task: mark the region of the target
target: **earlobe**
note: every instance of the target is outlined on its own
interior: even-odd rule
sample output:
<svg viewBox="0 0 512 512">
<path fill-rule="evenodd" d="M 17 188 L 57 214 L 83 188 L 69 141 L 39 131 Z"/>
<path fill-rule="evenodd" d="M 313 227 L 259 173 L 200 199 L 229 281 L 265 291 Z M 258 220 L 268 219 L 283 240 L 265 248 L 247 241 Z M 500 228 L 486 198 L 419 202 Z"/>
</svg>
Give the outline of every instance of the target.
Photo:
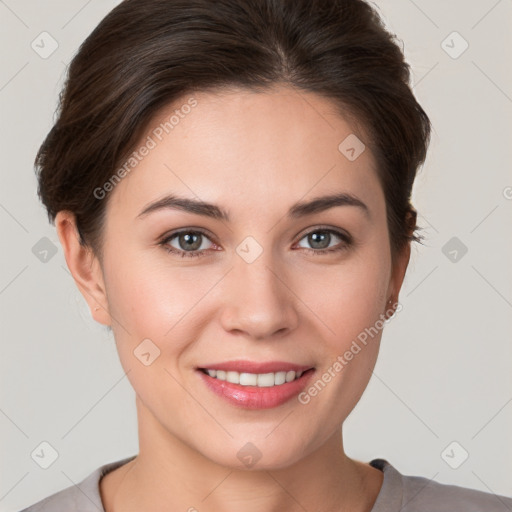
<svg viewBox="0 0 512 512">
<path fill-rule="evenodd" d="M 69 211 L 59 211 L 56 216 L 55 221 L 56 230 L 63 250 L 68 268 L 76 284 L 87 303 L 90 309 L 92 317 L 99 323 L 106 325 L 110 325 L 110 318 L 107 298 L 101 265 L 90 247 L 80 244 L 80 239 L 76 223 L 75 215 Z"/>
</svg>

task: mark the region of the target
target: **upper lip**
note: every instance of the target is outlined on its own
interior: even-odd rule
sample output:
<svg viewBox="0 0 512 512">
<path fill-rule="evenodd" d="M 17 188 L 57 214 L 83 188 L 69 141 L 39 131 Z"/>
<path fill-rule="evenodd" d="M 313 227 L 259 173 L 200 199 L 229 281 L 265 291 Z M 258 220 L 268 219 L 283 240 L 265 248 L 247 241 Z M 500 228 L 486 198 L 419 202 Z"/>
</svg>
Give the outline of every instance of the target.
<svg viewBox="0 0 512 512">
<path fill-rule="evenodd" d="M 281 361 L 256 362 L 244 360 L 236 360 L 217 363 L 204 364 L 197 369 L 211 369 L 227 371 L 235 371 L 239 373 L 253 373 L 258 374 L 269 373 L 273 373 L 281 371 L 305 371 L 313 367 L 310 365 L 302 365 Z"/>
</svg>

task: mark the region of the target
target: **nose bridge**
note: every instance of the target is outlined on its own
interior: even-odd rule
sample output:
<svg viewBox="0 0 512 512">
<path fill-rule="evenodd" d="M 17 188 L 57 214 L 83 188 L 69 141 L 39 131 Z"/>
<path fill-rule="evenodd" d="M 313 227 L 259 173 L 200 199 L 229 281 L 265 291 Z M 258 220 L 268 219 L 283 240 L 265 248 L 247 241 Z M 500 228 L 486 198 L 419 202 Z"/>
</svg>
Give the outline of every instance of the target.
<svg viewBox="0 0 512 512">
<path fill-rule="evenodd" d="M 235 274 L 236 284 L 246 291 L 247 300 L 257 300 L 264 299 L 269 302 L 269 306 L 271 302 L 281 302 L 285 300 L 282 279 L 279 278 L 279 273 L 276 269 L 278 266 L 270 255 L 270 250 L 260 256 L 254 261 L 249 263 L 241 259 L 236 263 Z"/>
<path fill-rule="evenodd" d="M 290 330 L 295 327 L 297 320 L 293 295 L 285 284 L 285 280 L 278 270 L 279 264 L 272 256 L 273 250 L 265 250 L 253 261 L 235 254 L 233 271 L 230 272 L 228 297 L 222 317 L 225 330 L 239 330 L 254 338 L 263 338 L 271 336 L 279 331 Z"/>
</svg>

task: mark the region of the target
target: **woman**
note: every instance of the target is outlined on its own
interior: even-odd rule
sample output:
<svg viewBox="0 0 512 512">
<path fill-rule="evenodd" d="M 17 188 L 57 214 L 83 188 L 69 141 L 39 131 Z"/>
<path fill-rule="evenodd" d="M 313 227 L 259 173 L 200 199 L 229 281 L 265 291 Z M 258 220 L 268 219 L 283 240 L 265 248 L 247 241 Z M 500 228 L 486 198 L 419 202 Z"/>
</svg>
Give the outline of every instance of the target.
<svg viewBox="0 0 512 512">
<path fill-rule="evenodd" d="M 112 329 L 121 362 L 136 393 L 140 453 L 100 467 L 79 485 L 61 491 L 24 510 L 31 511 L 68 510 L 122 512 L 146 510 L 225 511 L 229 510 L 416 511 L 456 510 L 494 511 L 511 509 L 512 499 L 401 474 L 383 458 L 364 463 L 350 458 L 344 452 L 342 426 L 367 387 L 377 358 L 383 326 L 400 308 L 398 297 L 409 260 L 411 242 L 420 241 L 411 192 L 416 172 L 426 157 L 431 122 L 409 89 L 409 65 L 373 9 L 361 0 L 191 0 L 126 0 L 113 10 L 88 37 L 71 63 L 57 121 L 38 152 L 39 194 L 58 233 L 69 268 L 96 321 Z"/>
</svg>

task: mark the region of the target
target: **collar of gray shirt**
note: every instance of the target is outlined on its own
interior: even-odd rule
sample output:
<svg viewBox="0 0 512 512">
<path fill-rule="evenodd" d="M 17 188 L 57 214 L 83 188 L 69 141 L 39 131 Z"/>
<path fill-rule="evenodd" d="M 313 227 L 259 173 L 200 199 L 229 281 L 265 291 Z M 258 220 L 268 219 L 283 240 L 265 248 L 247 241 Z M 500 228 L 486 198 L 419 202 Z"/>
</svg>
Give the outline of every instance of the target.
<svg viewBox="0 0 512 512">
<path fill-rule="evenodd" d="M 442 512 L 462 510 L 466 512 L 512 512 L 512 499 L 507 497 L 463 487 L 452 485 L 442 484 L 431 479 L 423 477 L 402 475 L 398 470 L 385 459 L 377 458 L 368 463 L 384 473 L 383 483 L 371 512 Z M 25 509 L 20 512 L 53 512 L 57 511 L 96 512 L 105 512 L 101 499 L 99 483 L 103 476 L 124 464 L 134 459 L 135 455 L 120 460 L 102 465 L 79 483 L 57 492 Z"/>
</svg>

